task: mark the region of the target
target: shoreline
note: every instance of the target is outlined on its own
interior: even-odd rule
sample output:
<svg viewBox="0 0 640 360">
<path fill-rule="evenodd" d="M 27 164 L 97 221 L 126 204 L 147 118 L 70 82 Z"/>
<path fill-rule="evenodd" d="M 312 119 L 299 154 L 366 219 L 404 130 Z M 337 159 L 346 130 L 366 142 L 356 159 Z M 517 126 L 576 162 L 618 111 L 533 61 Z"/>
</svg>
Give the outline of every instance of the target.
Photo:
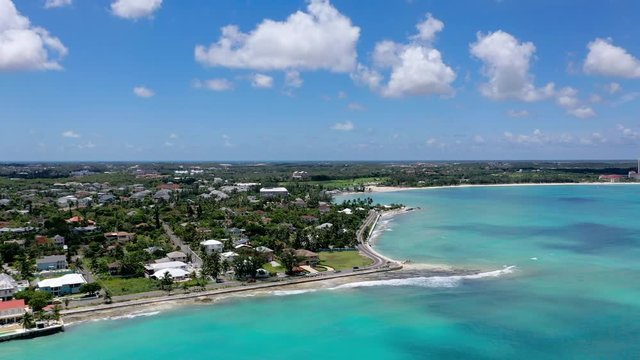
<svg viewBox="0 0 640 360">
<path fill-rule="evenodd" d="M 508 187 L 541 186 L 597 186 L 595 185 L 611 186 L 640 185 L 640 182 L 632 182 L 628 183 L 622 182 L 581 182 L 577 183 L 517 183 L 495 184 L 467 184 L 455 185 L 433 186 L 416 187 L 398 186 L 371 186 L 365 187 L 365 192 L 348 192 L 340 193 L 339 196 L 364 194 L 371 193 L 381 193 L 405 191 L 418 190 L 438 189 L 461 188 L 488 187 Z"/>
</svg>

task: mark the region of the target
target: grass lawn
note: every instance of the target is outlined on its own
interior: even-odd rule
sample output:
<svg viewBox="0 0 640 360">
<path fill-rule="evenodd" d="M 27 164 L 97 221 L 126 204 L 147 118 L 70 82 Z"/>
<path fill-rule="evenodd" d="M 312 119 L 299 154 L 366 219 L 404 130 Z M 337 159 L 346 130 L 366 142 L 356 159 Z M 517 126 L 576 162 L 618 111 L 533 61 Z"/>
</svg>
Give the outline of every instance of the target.
<svg viewBox="0 0 640 360">
<path fill-rule="evenodd" d="M 333 268 L 337 270 L 342 270 L 351 269 L 355 266 L 361 267 L 370 265 L 374 262 L 370 259 L 359 254 L 358 251 L 335 251 L 333 252 L 320 252 L 319 255 L 320 261 L 320 265 L 328 266 Z"/>
<path fill-rule="evenodd" d="M 159 290 L 158 282 L 154 280 L 146 278 L 103 278 L 98 281 L 103 287 L 108 289 L 111 291 L 113 296 L 125 295 L 150 291 Z"/>
<path fill-rule="evenodd" d="M 269 263 L 266 263 L 261 267 L 271 273 L 278 273 L 278 272 L 282 273 L 286 271 L 287 270 L 283 267 L 282 266 L 274 267 Z"/>
</svg>

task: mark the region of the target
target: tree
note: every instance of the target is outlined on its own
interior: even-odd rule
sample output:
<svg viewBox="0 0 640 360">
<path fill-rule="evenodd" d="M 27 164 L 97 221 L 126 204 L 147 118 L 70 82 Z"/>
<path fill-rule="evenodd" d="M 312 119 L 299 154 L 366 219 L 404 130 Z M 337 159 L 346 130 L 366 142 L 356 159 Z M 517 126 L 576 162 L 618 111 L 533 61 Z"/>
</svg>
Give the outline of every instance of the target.
<svg viewBox="0 0 640 360">
<path fill-rule="evenodd" d="M 56 304 L 53 309 L 52 318 L 54 320 L 59 321 L 60 319 L 60 313 L 61 309 L 60 305 Z"/>
<path fill-rule="evenodd" d="M 220 273 L 221 269 L 221 265 L 220 256 L 218 252 L 213 252 L 212 254 L 208 254 L 204 256 L 202 268 L 202 273 L 207 276 L 211 276 L 213 279 L 217 279 Z"/>
<path fill-rule="evenodd" d="M 299 259 L 296 255 L 294 251 L 291 249 L 286 249 L 281 253 L 280 257 L 280 261 L 285 268 L 286 272 L 286 274 L 291 275 L 293 274 L 293 270 L 295 266 L 299 263 Z"/>
<path fill-rule="evenodd" d="M 160 280 L 160 285 L 161 289 L 168 291 L 169 293 L 171 292 L 174 281 L 173 277 L 172 276 L 169 272 L 170 271 L 166 271 L 163 276 Z"/>
<path fill-rule="evenodd" d="M 112 302 L 112 296 L 111 291 L 107 289 L 108 290 L 105 290 L 104 298 L 104 302 L 107 304 L 111 304 Z"/>
<path fill-rule="evenodd" d="M 27 304 L 28 305 L 33 308 L 34 311 L 39 311 L 43 308 L 48 305 L 53 296 L 49 293 L 44 291 L 23 290 L 16 293 L 15 296 L 16 299 L 24 299 Z"/>
<path fill-rule="evenodd" d="M 21 321 L 21 324 L 25 330 L 32 328 L 35 326 L 34 322 L 34 318 L 33 314 L 29 312 L 25 312 Z"/>
<path fill-rule="evenodd" d="M 80 292 L 85 293 L 92 295 L 94 295 L 102 289 L 101 285 L 95 282 L 91 282 L 93 283 L 86 283 L 82 285 L 81 286 L 79 290 Z"/>
</svg>

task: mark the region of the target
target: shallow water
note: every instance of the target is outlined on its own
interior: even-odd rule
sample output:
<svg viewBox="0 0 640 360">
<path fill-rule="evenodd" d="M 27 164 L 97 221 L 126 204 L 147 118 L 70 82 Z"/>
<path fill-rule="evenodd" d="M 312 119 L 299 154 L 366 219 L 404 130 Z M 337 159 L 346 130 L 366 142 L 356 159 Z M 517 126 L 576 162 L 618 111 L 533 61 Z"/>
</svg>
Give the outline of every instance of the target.
<svg viewBox="0 0 640 360">
<path fill-rule="evenodd" d="M 64 334 L 37 339 L 0 344 L 0 358 L 17 359 L 44 357 L 51 359 L 180 359 L 196 357 L 235 359 L 321 357 L 331 359 L 462 359 L 562 358 L 567 359 L 635 359 L 640 357 L 640 186 L 541 186 L 537 187 L 472 188 L 426 190 L 374 194 L 374 200 L 384 203 L 399 202 L 423 209 L 392 219 L 388 225 L 391 231 L 383 231 L 375 247 L 391 257 L 419 262 L 445 263 L 484 271 L 483 276 L 434 277 L 419 276 L 342 285 L 330 290 L 281 292 L 276 296 L 233 299 L 212 305 L 192 306 L 145 317 L 94 322 L 71 327 Z"/>
</svg>

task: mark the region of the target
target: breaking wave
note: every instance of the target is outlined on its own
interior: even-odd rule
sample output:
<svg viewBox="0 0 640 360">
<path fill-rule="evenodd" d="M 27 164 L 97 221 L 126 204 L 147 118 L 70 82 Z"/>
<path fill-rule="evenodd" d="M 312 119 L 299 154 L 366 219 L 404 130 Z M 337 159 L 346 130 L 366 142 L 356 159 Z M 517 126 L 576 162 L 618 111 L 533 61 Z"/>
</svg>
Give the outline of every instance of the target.
<svg viewBox="0 0 640 360">
<path fill-rule="evenodd" d="M 277 290 L 272 292 L 272 295 L 279 296 L 283 296 L 296 295 L 308 293 L 317 291 L 319 289 L 307 289 L 303 290 Z"/>
<path fill-rule="evenodd" d="M 366 287 L 389 286 L 408 286 L 432 288 L 451 288 L 459 286 L 464 280 L 471 280 L 494 277 L 497 277 L 515 272 L 516 266 L 509 266 L 502 269 L 493 271 L 469 275 L 440 276 L 407 278 L 401 279 L 396 279 L 369 281 L 358 282 L 350 283 L 338 286 L 332 289 L 345 289 Z"/>
</svg>

